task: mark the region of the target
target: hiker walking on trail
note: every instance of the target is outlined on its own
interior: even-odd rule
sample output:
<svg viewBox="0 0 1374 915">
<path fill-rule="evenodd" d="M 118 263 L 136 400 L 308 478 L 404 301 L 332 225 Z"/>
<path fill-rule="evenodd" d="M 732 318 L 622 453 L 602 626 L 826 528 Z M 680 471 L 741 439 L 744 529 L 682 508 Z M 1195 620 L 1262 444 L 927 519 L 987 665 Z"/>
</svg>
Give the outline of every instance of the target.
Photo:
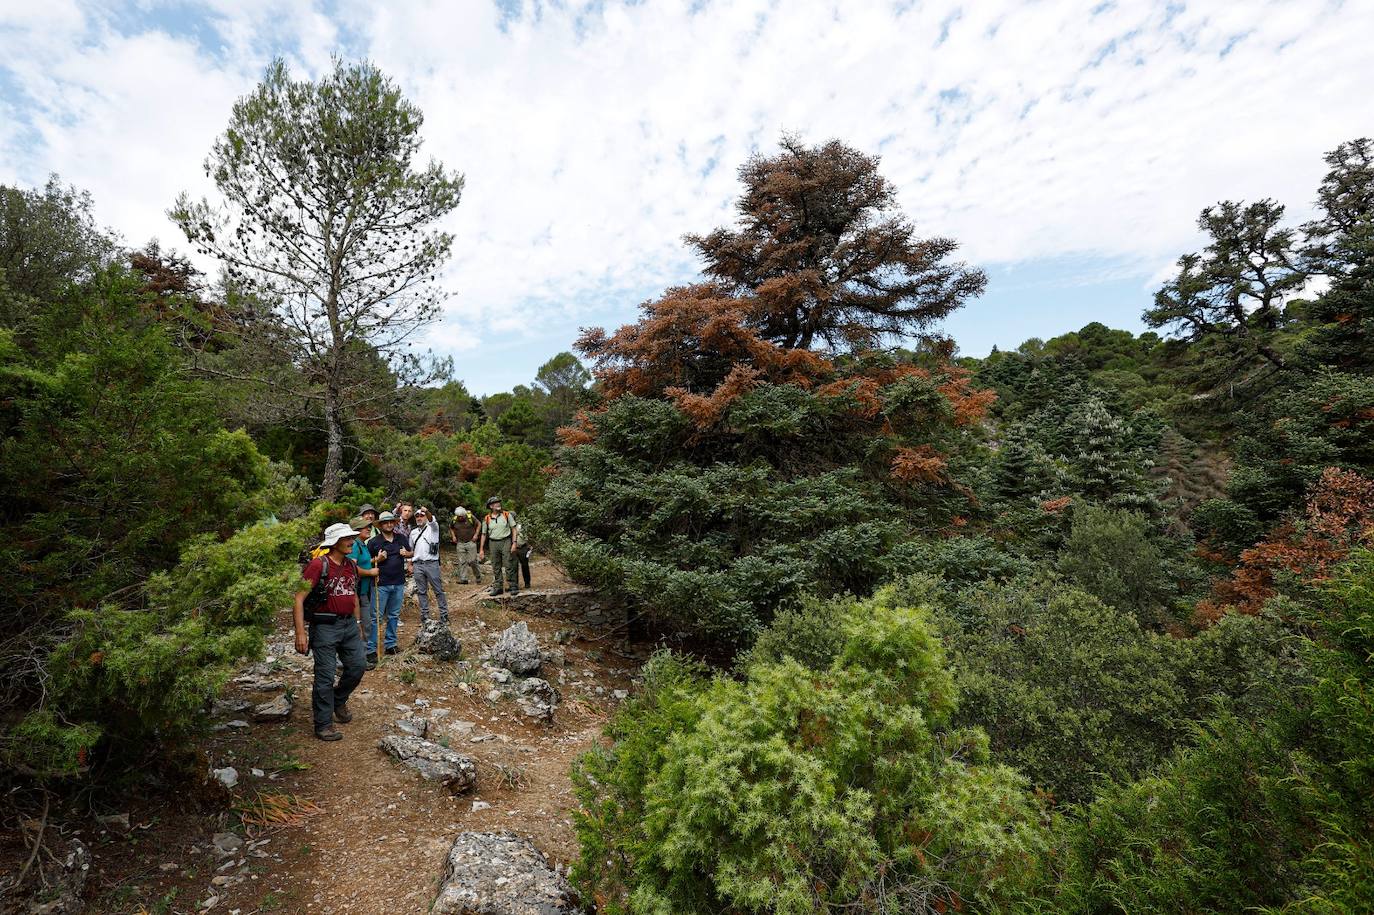
<svg viewBox="0 0 1374 915">
<path fill-rule="evenodd" d="M 517 523 L 513 536 L 513 550 L 523 581 L 525 589 L 530 589 L 531 585 L 530 560 L 532 549 L 527 540 L 524 530 L 523 523 Z"/>
<path fill-rule="evenodd" d="M 410 534 L 413 573 L 416 596 L 419 606 L 421 624 L 427 621 L 429 612 L 428 589 L 433 588 L 439 611 L 439 621 L 447 625 L 449 621 L 448 607 L 441 577 L 439 557 L 441 535 L 438 522 L 423 505 L 415 513 L 415 524 Z"/>
<path fill-rule="evenodd" d="M 343 735 L 334 727 L 334 721 L 347 724 L 353 717 L 347 706 L 348 698 L 362 679 L 366 667 L 358 595 L 358 567 L 349 557 L 356 541 L 356 534 L 350 524 L 336 523 L 326 529 L 322 543 L 329 551 L 323 556 L 311 559 L 302 570 L 303 585 L 296 595 L 294 611 L 295 649 L 302 654 L 314 651 L 314 677 L 312 689 L 313 724 L 316 737 L 327 742 L 341 740 Z M 342 674 L 336 687 L 335 672 L 342 664 Z"/>
<path fill-rule="evenodd" d="M 471 570 L 474 583 L 481 583 L 481 569 L 477 554 L 478 547 L 476 542 L 479 536 L 479 527 L 476 517 L 461 506 L 455 509 L 454 517 L 450 525 L 450 534 L 456 547 L 456 559 L 461 584 L 469 584 L 468 574 Z"/>
<path fill-rule="evenodd" d="M 397 518 L 388 510 L 379 516 L 379 532 L 368 542 L 368 548 L 373 557 L 378 573 L 376 588 L 377 596 L 377 612 L 384 623 L 383 649 L 389 656 L 398 652 L 398 625 L 404 597 L 407 557 L 410 553 L 408 542 L 396 532 Z M 367 664 L 369 669 L 375 668 L 378 656 L 376 624 L 367 631 Z"/>
<path fill-rule="evenodd" d="M 512 547 L 517 522 L 513 513 L 503 510 L 500 497 L 493 496 L 487 500 L 488 513 L 482 522 L 480 530 L 479 561 L 490 549 L 493 575 L 493 582 L 490 594 L 494 596 L 502 595 L 508 577 L 511 596 L 518 595 L 517 562 Z"/>
<path fill-rule="evenodd" d="M 370 517 L 366 514 L 361 514 L 350 523 L 357 536 L 348 557 L 357 565 L 359 576 L 358 594 L 360 609 L 360 617 L 365 633 L 365 640 L 370 640 L 369 652 L 375 651 L 375 640 L 376 622 L 375 618 L 376 596 L 375 586 L 378 575 L 372 555 L 367 545 L 375 530 Z M 375 516 L 376 512 L 370 505 L 364 505 L 363 510 Z"/>
</svg>

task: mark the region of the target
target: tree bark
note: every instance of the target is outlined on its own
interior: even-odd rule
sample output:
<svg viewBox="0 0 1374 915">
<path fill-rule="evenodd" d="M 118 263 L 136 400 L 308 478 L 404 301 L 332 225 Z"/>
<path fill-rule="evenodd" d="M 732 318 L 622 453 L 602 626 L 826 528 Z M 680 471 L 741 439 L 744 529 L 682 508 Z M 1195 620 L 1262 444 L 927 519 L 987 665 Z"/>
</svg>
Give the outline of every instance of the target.
<svg viewBox="0 0 1374 915">
<path fill-rule="evenodd" d="M 337 501 L 341 492 L 343 472 L 343 421 L 340 397 L 334 379 L 328 379 L 325 385 L 325 427 L 327 443 L 326 460 L 321 491 L 321 498 L 326 501 Z"/>
</svg>

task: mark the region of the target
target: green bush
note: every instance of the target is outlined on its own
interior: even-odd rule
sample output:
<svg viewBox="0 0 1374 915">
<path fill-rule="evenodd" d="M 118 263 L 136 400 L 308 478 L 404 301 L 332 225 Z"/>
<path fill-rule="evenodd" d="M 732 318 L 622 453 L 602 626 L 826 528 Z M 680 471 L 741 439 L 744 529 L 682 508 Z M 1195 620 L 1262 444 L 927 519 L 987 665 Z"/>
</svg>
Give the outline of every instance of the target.
<svg viewBox="0 0 1374 915">
<path fill-rule="evenodd" d="M 208 535 L 189 540 L 176 567 L 153 576 L 146 586 L 146 602 L 138 608 L 107 605 L 67 612 L 65 637 L 45 661 L 50 680 L 45 706 L 23 718 L 6 741 L 8 759 L 26 770 L 49 778 L 75 774 L 96 749 L 127 764 L 149 756 L 160 747 L 198 732 L 205 723 L 207 707 L 239 662 L 261 656 L 264 636 L 276 612 L 291 605 L 299 576 L 298 553 L 328 515 L 340 515 L 341 508 L 320 505 L 306 518 L 286 523 L 257 523 L 221 543 Z"/>
<path fill-rule="evenodd" d="M 1312 680 L 1297 689 L 1285 689 L 1287 705 L 1261 714 L 1223 712 L 1198 730 L 1192 744 L 1179 752 L 1157 776 L 1109 788 L 1077 817 L 1061 819 L 1050 863 L 1055 877 L 1024 905 L 1028 910 L 1083 913 L 1161 911 L 1216 912 L 1275 910 L 1334 913 L 1368 911 L 1374 890 L 1374 705 L 1370 701 L 1374 673 L 1374 553 L 1355 554 L 1302 615 L 1318 639 L 1303 642 Z"/>
<path fill-rule="evenodd" d="M 1059 580 L 1023 580 L 949 592 L 935 600 L 963 699 L 958 723 L 987 730 L 995 758 L 1015 766 L 1062 804 L 1088 801 L 1103 780 L 1126 780 L 1141 775 L 1166 758 L 1191 732 L 1192 724 L 1224 702 L 1258 713 L 1266 708 L 1272 688 L 1300 683 L 1301 665 L 1286 646 L 1289 639 L 1285 628 L 1274 620 L 1231 620 L 1192 639 L 1179 639 L 1143 629 L 1135 618 Z"/>
<path fill-rule="evenodd" d="M 1154 525 L 1142 514 L 1085 504 L 1074 512 L 1069 538 L 1058 560 L 1059 571 L 1079 587 L 1112 607 L 1131 613 L 1142 625 L 1158 627 L 1171 620 L 1170 605 L 1179 592 L 1178 583 L 1182 575 L 1180 564 L 1172 561 L 1173 546 L 1165 542 Z"/>
<path fill-rule="evenodd" d="M 972 585 L 988 579 L 1005 580 L 1030 573 L 1035 568 L 1030 561 L 1004 549 L 985 536 L 973 535 L 934 540 L 926 539 L 912 539 L 896 545 L 885 557 L 884 564 L 888 575 L 895 579 L 917 574 L 937 576 L 954 585 Z"/>
<path fill-rule="evenodd" d="M 578 880 L 602 912 L 673 913 L 719 912 L 816 913 L 856 908 L 877 912 L 933 912 L 966 905 L 992 906 L 1026 883 L 1043 844 L 1036 810 L 1013 771 L 989 763 L 982 732 L 953 728 L 956 689 L 923 610 L 893 606 L 887 593 L 843 612 L 843 642 L 833 663 L 819 673 L 790 659 L 750 664 L 745 680 L 673 680 L 662 698 L 652 689 L 644 701 L 621 712 L 612 729 L 615 745 L 587 756 L 578 766 L 579 834 L 584 845 Z"/>
</svg>

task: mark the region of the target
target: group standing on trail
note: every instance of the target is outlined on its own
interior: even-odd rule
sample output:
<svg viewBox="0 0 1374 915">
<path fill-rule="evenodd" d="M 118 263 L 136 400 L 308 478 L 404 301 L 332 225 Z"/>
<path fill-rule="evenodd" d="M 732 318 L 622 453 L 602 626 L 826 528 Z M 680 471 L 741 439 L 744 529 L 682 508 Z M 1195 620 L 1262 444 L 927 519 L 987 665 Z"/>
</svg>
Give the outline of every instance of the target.
<svg viewBox="0 0 1374 915">
<path fill-rule="evenodd" d="M 393 655 L 399 651 L 398 633 L 401 611 L 408 586 L 414 589 L 422 624 L 429 620 L 431 591 L 441 625 L 449 626 L 449 608 L 440 570 L 441 528 L 435 513 L 422 505 L 412 515 L 410 502 L 400 501 L 393 511 L 380 511 L 370 504 L 363 504 L 352 522 L 331 524 L 304 566 L 294 608 L 295 647 L 302 655 L 314 651 L 312 714 L 315 734 L 320 740 L 337 741 L 344 737 L 334 724 L 352 721 L 347 701 L 367 670 L 376 669 L 379 654 Z M 521 577 L 527 589 L 530 585 L 530 546 L 515 513 L 505 510 L 498 496 L 487 500 L 488 513 L 481 521 L 464 507 L 456 508 L 448 529 L 456 549 L 459 583 L 482 582 L 480 565 L 490 552 L 493 569 L 492 595 L 519 595 Z"/>
</svg>

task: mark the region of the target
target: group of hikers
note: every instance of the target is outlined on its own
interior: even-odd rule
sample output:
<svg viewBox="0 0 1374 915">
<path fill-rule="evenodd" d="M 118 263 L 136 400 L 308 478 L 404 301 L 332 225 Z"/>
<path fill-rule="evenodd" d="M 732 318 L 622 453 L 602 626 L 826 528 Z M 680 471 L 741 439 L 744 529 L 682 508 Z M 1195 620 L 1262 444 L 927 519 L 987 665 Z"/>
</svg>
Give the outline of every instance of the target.
<svg viewBox="0 0 1374 915">
<path fill-rule="evenodd" d="M 312 713 L 316 738 L 335 742 L 344 736 L 333 724 L 352 721 L 347 700 L 367 671 L 376 668 L 379 653 L 397 654 L 401 611 L 406 595 L 413 590 L 422 627 L 429 621 L 431 590 L 442 626 L 449 625 L 449 609 L 440 570 L 440 520 L 431 509 L 401 500 L 390 511 L 379 511 L 372 504 L 363 504 L 352 522 L 331 524 L 304 567 L 294 609 L 295 649 L 302 654 L 314 651 Z M 481 563 L 491 556 L 493 579 L 490 595 L 519 594 L 521 580 L 530 588 L 529 546 L 522 526 L 512 511 L 505 510 L 499 496 L 487 500 L 487 514 L 481 519 L 461 506 L 455 509 L 447 530 L 456 549 L 460 584 L 482 583 Z M 378 629 L 386 627 L 379 646 Z"/>
</svg>

